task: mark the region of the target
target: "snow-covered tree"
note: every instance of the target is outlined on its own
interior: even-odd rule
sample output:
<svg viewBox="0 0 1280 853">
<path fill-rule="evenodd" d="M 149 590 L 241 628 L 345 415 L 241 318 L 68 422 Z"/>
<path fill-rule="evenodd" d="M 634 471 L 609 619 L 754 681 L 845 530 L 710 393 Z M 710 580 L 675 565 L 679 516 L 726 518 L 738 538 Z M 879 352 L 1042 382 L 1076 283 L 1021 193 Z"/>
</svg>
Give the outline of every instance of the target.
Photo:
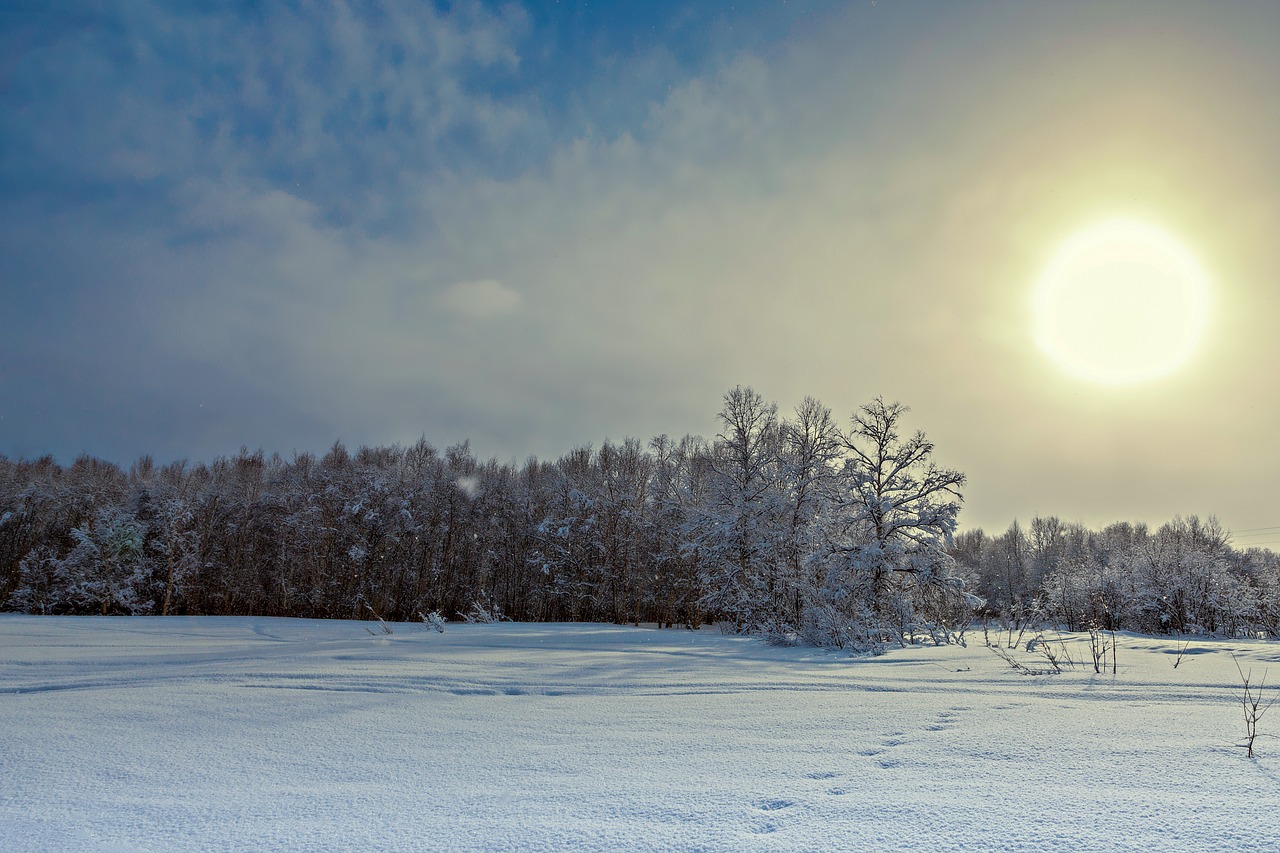
<svg viewBox="0 0 1280 853">
<path fill-rule="evenodd" d="M 704 571 L 705 607 L 740 631 L 771 630 L 784 613 L 785 591 L 781 586 L 780 568 L 785 564 L 779 536 L 785 515 L 779 486 L 780 434 L 776 404 L 768 403 L 751 387 L 738 386 L 726 393 L 719 417 L 722 427 L 711 454 L 713 475 L 706 504 L 700 508 L 690 528 L 692 546 L 698 551 Z"/>
<path fill-rule="evenodd" d="M 842 441 L 847 452 L 839 489 L 824 518 L 826 549 L 824 557 L 828 619 L 833 608 L 848 624 L 849 637 L 854 641 L 891 636 L 903 642 L 913 631 L 926 630 L 945 637 L 966 623 L 976 602 L 954 571 L 954 560 L 945 550 L 956 527 L 964 474 L 937 466 L 932 459 L 934 447 L 921 431 L 903 439 L 899 425 L 908 407 L 876 398 L 853 415 L 851 428 Z"/>
<path fill-rule="evenodd" d="M 823 585 L 821 573 L 815 570 L 815 557 L 819 549 L 818 519 L 824 505 L 829 501 L 837 481 L 837 464 L 841 457 L 841 435 L 829 409 L 812 397 L 806 397 L 797 408 L 793 419 L 786 420 L 781 424 L 782 439 L 779 469 L 783 513 L 780 545 L 786 617 L 785 621 L 798 630 L 804 625 L 806 609 L 820 596 Z"/>
</svg>

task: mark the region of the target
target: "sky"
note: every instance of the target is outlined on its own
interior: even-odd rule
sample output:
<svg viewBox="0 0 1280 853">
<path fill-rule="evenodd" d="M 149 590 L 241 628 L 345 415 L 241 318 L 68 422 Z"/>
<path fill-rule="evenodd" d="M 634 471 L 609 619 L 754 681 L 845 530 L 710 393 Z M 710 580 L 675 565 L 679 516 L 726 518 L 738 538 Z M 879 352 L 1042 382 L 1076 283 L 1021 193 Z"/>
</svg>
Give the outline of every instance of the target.
<svg viewBox="0 0 1280 853">
<path fill-rule="evenodd" d="M 0 453 L 13 458 L 88 453 L 126 465 L 139 456 L 202 461 L 246 447 L 282 454 L 426 439 L 441 448 L 466 438 L 481 458 L 550 458 L 607 438 L 714 433 L 723 392 L 747 384 L 787 411 L 811 394 L 842 420 L 877 395 L 912 407 L 908 422 L 935 441 L 937 461 L 969 476 L 960 527 L 996 531 L 1039 514 L 1092 524 L 1215 515 L 1245 544 L 1280 545 L 1276 264 L 1280 259 L 1279 5 L 1272 2 L 732 2 L 344 3 L 8 2 L 0 9 Z M 1052 256 L 1074 233 L 1121 216 L 1172 234 L 1201 265 L 1208 287 L 1204 334 L 1181 368 L 1121 387 L 1080 379 L 1049 358 L 1032 335 L 1033 292 Z"/>
</svg>

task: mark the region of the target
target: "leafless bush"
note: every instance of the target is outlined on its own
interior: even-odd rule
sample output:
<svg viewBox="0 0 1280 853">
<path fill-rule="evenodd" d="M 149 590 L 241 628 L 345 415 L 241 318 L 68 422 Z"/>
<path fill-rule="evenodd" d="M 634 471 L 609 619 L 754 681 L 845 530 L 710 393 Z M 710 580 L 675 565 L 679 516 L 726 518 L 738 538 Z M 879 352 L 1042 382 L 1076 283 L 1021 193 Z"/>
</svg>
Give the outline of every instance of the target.
<svg viewBox="0 0 1280 853">
<path fill-rule="evenodd" d="M 999 643 L 988 646 L 995 654 L 1011 666 L 1015 671 L 1025 675 L 1048 675 L 1059 674 L 1066 669 L 1074 669 L 1076 662 L 1071 655 L 1063 639 L 1059 636 L 1056 641 L 1047 639 L 1043 634 L 1038 634 L 1025 644 L 1025 651 L 1039 656 L 1047 666 L 1031 665 L 1017 659 L 1011 651 L 1002 647 Z"/>
<path fill-rule="evenodd" d="M 1026 643 L 1026 651 L 1039 654 L 1050 666 L 1053 673 L 1059 673 L 1065 669 L 1074 669 L 1077 663 L 1070 653 L 1063 638 L 1059 634 L 1056 640 L 1047 639 L 1043 633 L 1039 633 Z"/>
<path fill-rule="evenodd" d="M 1242 681 L 1243 693 L 1240 700 L 1245 724 L 1245 739 L 1242 745 L 1246 750 L 1247 757 L 1254 758 L 1254 743 L 1257 736 L 1257 724 L 1278 698 L 1275 694 L 1269 700 L 1265 700 L 1266 670 L 1256 688 L 1252 684 L 1252 669 L 1245 673 L 1237 657 L 1232 654 Z"/>
<path fill-rule="evenodd" d="M 1114 676 L 1117 670 L 1115 631 L 1108 632 L 1095 622 L 1089 625 L 1088 630 L 1090 641 L 1090 652 L 1095 673 L 1104 673 L 1107 667 L 1107 657 L 1109 652 L 1111 657 L 1111 671 Z"/>
<path fill-rule="evenodd" d="M 1024 639 L 1029 632 L 1035 632 L 1038 637 L 1043 628 L 1046 617 L 1042 604 L 1038 599 L 1027 604 L 1017 603 L 1001 613 L 996 621 L 994 633 L 988 621 L 984 619 L 982 625 L 984 644 L 988 647 L 1001 646 L 1010 650 L 1024 647 Z"/>
<path fill-rule="evenodd" d="M 1020 674 L 1034 676 L 1054 674 L 1056 670 L 1031 667 L 1015 658 L 1011 652 L 998 644 L 987 645 L 991 651 L 1003 660 L 1013 669 Z"/>
<path fill-rule="evenodd" d="M 394 632 L 390 626 L 370 604 L 366 601 L 364 605 L 369 612 L 378 622 L 382 633 L 386 635 L 392 635 Z M 366 630 L 372 635 L 377 636 L 376 632 L 366 627 Z"/>
<path fill-rule="evenodd" d="M 418 615 L 422 622 L 440 633 L 444 633 L 446 620 L 444 616 L 437 611 L 433 611 L 424 615 L 419 610 Z"/>
<path fill-rule="evenodd" d="M 470 610 L 466 613 L 461 615 L 465 622 L 470 623 L 490 624 L 505 621 L 511 621 L 503 612 L 499 605 L 495 602 L 487 607 L 477 599 L 473 601 Z"/>
</svg>

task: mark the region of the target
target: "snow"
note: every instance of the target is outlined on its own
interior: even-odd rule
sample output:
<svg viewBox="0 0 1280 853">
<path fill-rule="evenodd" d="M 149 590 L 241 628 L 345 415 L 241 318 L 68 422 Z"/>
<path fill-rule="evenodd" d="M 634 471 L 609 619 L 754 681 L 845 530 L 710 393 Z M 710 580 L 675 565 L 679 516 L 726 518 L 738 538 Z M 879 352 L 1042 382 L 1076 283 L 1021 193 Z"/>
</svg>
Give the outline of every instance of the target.
<svg viewBox="0 0 1280 853">
<path fill-rule="evenodd" d="M 1084 638 L 1070 639 L 1079 667 L 1055 676 L 1021 676 L 970 633 L 968 647 L 914 647 L 866 659 L 703 631 L 564 624 L 450 624 L 443 635 L 423 625 L 398 625 L 386 636 L 375 623 L 255 618 L 68 618 L 4 615 L 0 623 L 0 844 L 3 850 L 881 850 L 1230 849 L 1267 847 L 1280 837 L 1280 739 L 1259 737 L 1257 759 L 1245 758 L 1235 652 L 1246 670 L 1280 684 L 1280 646 L 1266 641 L 1193 639 L 1176 670 L 1172 665 L 1184 640 L 1120 636 L 1119 674 L 1094 675 Z M 1259 732 L 1280 734 L 1280 710 L 1260 722 Z"/>
</svg>

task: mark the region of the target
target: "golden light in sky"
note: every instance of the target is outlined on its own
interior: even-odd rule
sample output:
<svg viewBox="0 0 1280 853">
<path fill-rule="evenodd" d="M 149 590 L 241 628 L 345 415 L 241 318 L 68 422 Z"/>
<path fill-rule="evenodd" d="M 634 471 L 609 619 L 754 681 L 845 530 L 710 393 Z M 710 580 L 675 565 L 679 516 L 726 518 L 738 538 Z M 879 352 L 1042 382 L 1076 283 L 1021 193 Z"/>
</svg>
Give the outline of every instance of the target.
<svg viewBox="0 0 1280 853">
<path fill-rule="evenodd" d="M 1060 369 L 1077 378 L 1109 385 L 1136 383 L 1166 375 L 1183 365 L 1196 349 L 1206 324 L 1209 304 L 1208 279 L 1194 256 L 1181 242 L 1163 230 L 1137 220 L 1115 219 L 1090 227 L 1069 238 L 1052 257 L 1035 288 L 1033 301 L 1035 341 Z"/>
</svg>

